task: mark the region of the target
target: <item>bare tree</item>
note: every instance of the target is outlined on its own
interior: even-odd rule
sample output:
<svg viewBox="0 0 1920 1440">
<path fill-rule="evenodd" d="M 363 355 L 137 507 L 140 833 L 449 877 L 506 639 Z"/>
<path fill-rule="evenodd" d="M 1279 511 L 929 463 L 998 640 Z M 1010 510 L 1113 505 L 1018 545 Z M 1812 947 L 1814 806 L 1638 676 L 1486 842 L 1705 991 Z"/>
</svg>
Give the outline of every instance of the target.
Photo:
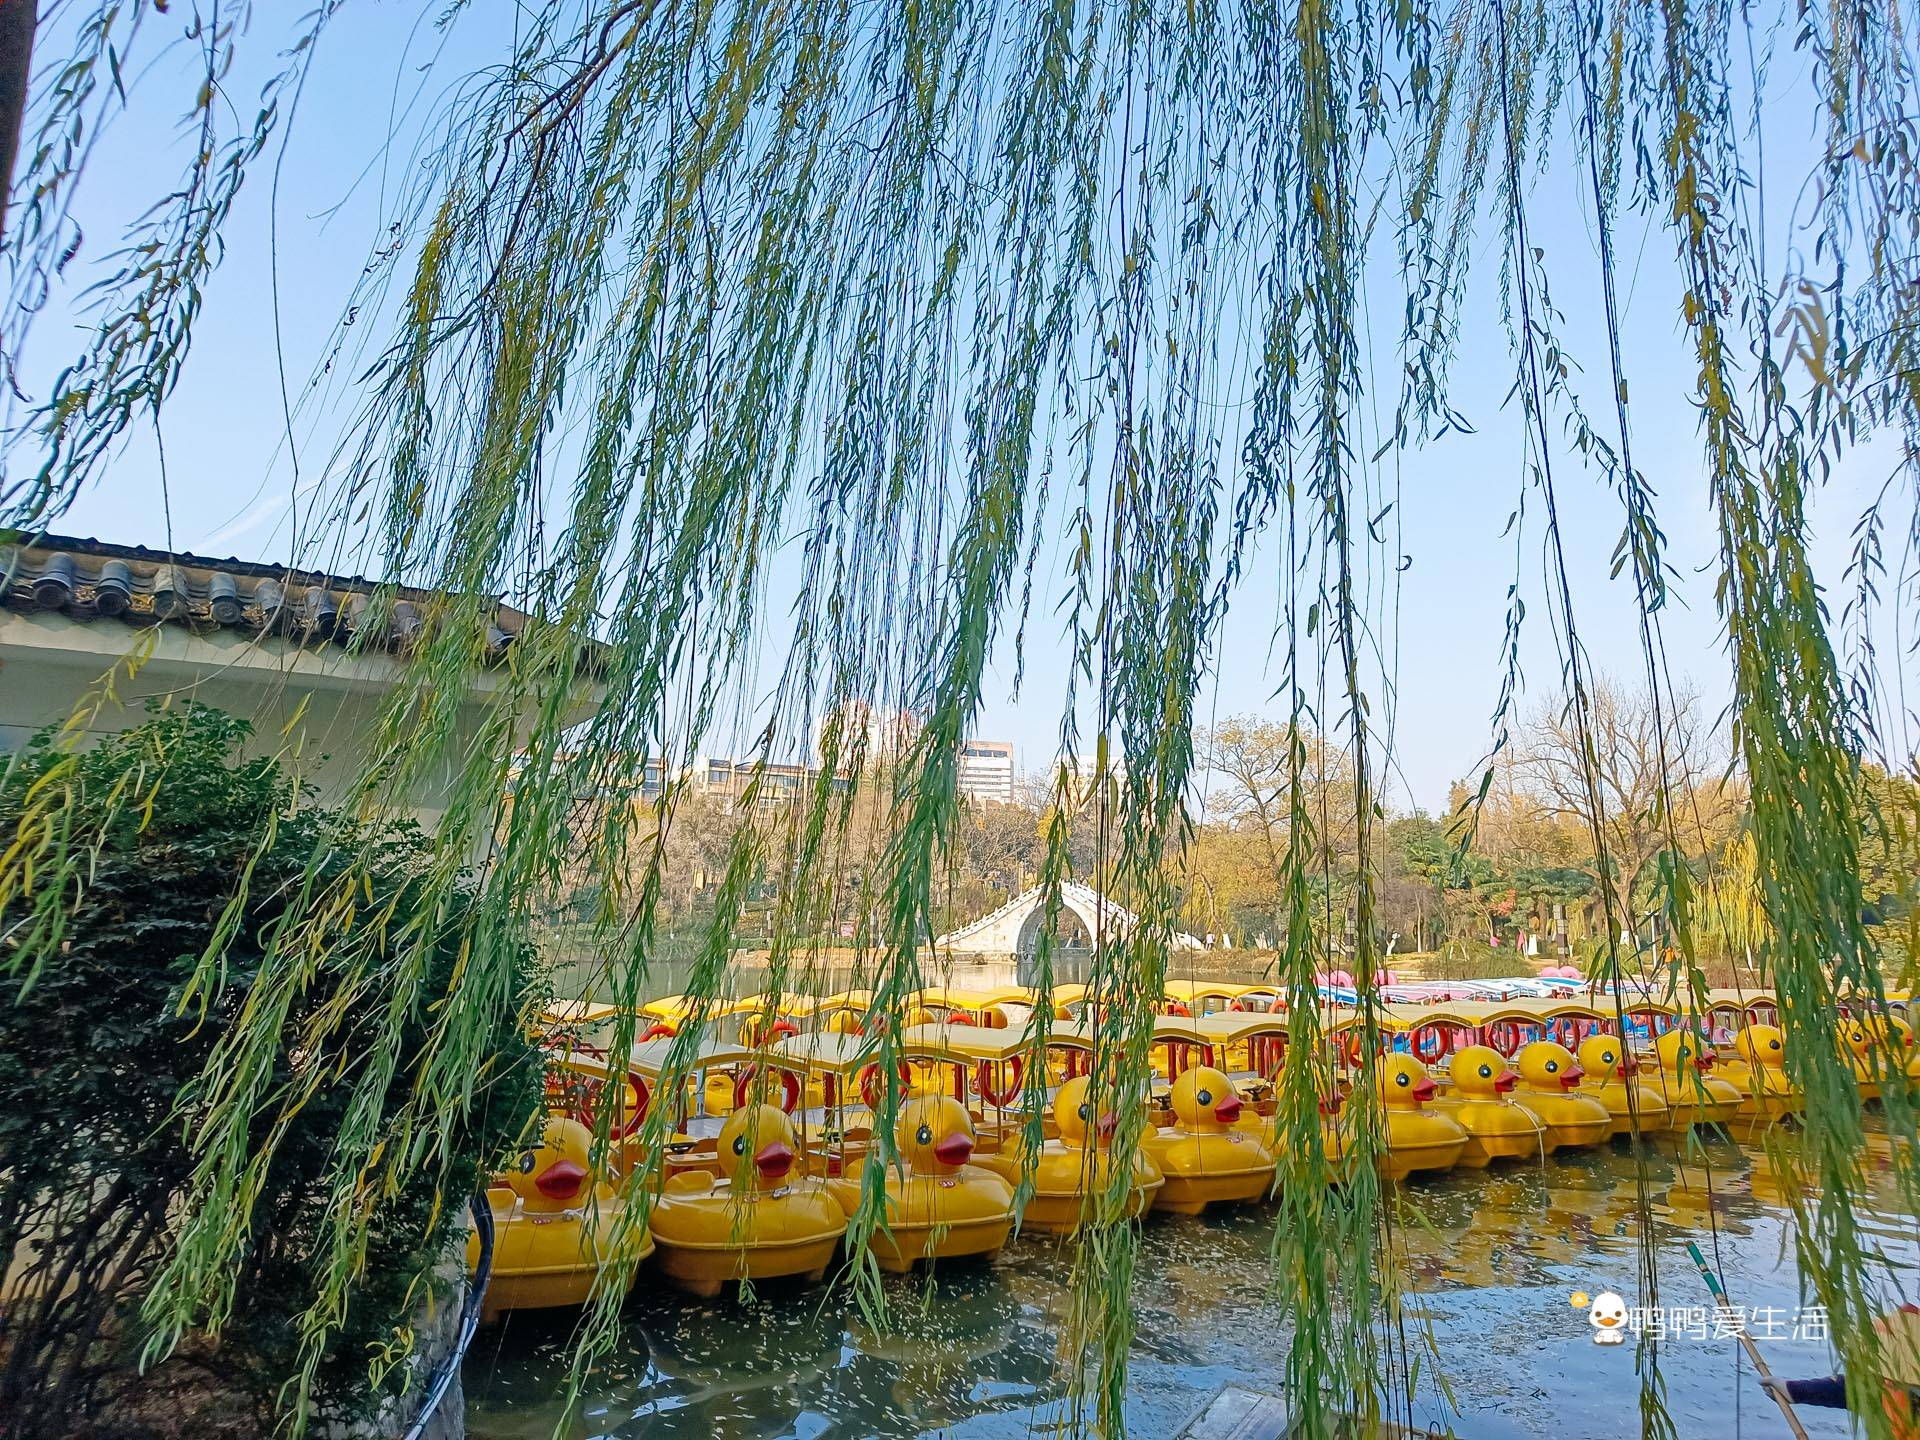
<svg viewBox="0 0 1920 1440">
<path fill-rule="evenodd" d="M 1252 827 L 1265 839 L 1270 861 L 1276 868 L 1289 840 L 1289 726 L 1244 715 L 1226 719 L 1198 737 L 1198 754 L 1203 767 L 1225 783 L 1210 792 L 1207 808 L 1210 818 L 1220 823 Z M 1317 832 L 1316 863 L 1326 863 L 1333 856 L 1352 853 L 1355 833 L 1350 765 L 1345 753 L 1315 733 L 1305 734 L 1301 772 L 1308 810 Z"/>
<path fill-rule="evenodd" d="M 1580 728 L 1564 697 L 1554 697 L 1534 711 L 1522 731 L 1509 774 L 1513 788 L 1542 814 L 1576 824 L 1587 843 L 1580 847 L 1578 864 L 1600 885 L 1609 877 L 1618 916 L 1632 917 L 1634 891 L 1657 856 L 1676 842 L 1684 855 L 1710 852 L 1724 840 L 1738 811 L 1738 794 L 1725 778 L 1725 754 L 1702 715 L 1699 697 L 1693 690 L 1679 691 L 1656 704 L 1651 696 L 1603 677 L 1593 686 L 1586 722 L 1592 752 L 1583 745 Z M 1590 838 L 1597 832 L 1609 863 L 1603 868 Z"/>
</svg>

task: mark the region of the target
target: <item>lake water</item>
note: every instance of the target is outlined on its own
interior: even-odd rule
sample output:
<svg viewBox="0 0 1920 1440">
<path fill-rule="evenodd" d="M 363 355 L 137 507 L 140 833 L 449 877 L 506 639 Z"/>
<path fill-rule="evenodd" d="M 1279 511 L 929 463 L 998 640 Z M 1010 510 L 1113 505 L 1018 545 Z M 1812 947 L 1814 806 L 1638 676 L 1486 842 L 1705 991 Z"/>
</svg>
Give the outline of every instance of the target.
<svg viewBox="0 0 1920 1440">
<path fill-rule="evenodd" d="M 857 1321 L 833 1289 L 764 1291 L 754 1303 L 690 1301 L 644 1269 L 630 1301 L 621 1346 L 596 1377 L 586 1414 L 566 1432 L 571 1437 L 701 1437 L 1029 1437 L 1060 1417 L 1066 1380 L 1055 1356 L 1069 1260 L 1055 1239 L 1018 1238 L 990 1268 L 957 1266 L 891 1282 L 893 1329 L 878 1334 Z M 1634 1346 L 1599 1346 L 1571 1293 L 1614 1290 L 1639 1306 L 1635 1165 L 1621 1145 L 1488 1172 L 1456 1171 L 1403 1187 L 1424 1220 L 1396 1231 L 1408 1278 L 1411 1343 L 1424 1352 L 1413 1419 L 1482 1440 L 1637 1435 Z M 1256 1207 L 1193 1218 L 1150 1216 L 1134 1291 L 1139 1326 L 1130 1368 L 1129 1431 L 1137 1437 L 1174 1436 L 1227 1383 L 1278 1392 L 1289 1333 L 1269 1284 L 1272 1211 Z M 1710 1206 L 1667 1158 L 1654 1163 L 1652 1191 L 1661 1303 L 1677 1326 L 1709 1300 L 1684 1246 L 1692 1238 L 1719 1263 L 1733 1302 L 1780 1336 L 1759 1341 L 1776 1375 L 1827 1375 L 1835 1364 L 1798 1290 L 1785 1208 L 1762 1160 L 1722 1139 L 1703 1147 L 1713 1175 Z M 565 1371 L 568 1321 L 517 1316 L 477 1337 L 466 1366 L 469 1433 L 478 1440 L 541 1440 L 552 1433 Z M 1789 1432 L 1735 1340 L 1672 1335 L 1661 1348 L 1669 1407 L 1682 1436 L 1786 1437 Z M 1868 1197 L 1870 1235 L 1900 1266 L 1910 1295 L 1917 1226 L 1879 1182 Z M 1850 1433 L 1839 1411 L 1800 1411 L 1814 1440 Z M 1432 1379 L 1437 1362 L 1453 1403 Z"/>
</svg>

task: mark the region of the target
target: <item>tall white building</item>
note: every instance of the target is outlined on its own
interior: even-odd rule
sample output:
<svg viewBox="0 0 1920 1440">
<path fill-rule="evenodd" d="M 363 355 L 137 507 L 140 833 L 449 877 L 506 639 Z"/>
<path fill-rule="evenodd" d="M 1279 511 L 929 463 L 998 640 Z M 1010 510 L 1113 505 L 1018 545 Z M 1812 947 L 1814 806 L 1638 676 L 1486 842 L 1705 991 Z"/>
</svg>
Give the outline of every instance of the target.
<svg viewBox="0 0 1920 1440">
<path fill-rule="evenodd" d="M 911 711 L 880 706 L 862 699 L 849 699 L 820 717 L 814 727 L 815 753 L 824 761 L 827 741 L 837 722 L 841 762 L 844 766 L 857 750 L 867 768 L 897 764 L 908 754 L 924 725 L 922 718 Z"/>
<path fill-rule="evenodd" d="M 958 758 L 957 786 L 961 795 L 969 799 L 1009 803 L 1013 801 L 1015 784 L 1014 747 L 1011 742 L 994 740 L 968 740 L 961 745 Z"/>
</svg>

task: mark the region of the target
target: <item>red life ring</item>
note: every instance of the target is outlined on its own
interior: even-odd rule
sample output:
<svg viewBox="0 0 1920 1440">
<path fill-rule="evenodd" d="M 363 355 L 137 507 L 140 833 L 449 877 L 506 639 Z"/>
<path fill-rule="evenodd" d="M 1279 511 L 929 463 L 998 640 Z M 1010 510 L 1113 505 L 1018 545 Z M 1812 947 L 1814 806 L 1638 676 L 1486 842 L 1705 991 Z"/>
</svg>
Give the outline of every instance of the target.
<svg viewBox="0 0 1920 1440">
<path fill-rule="evenodd" d="M 1004 1088 L 996 1090 L 991 1083 L 995 1062 L 982 1060 L 978 1065 L 975 1078 L 975 1088 L 983 1100 L 999 1108 L 1005 1108 L 1021 1093 L 1024 1077 L 1024 1057 L 1015 1053 L 1004 1064 L 1010 1078 Z"/>
<path fill-rule="evenodd" d="M 610 1138 L 623 1141 L 632 1136 L 644 1121 L 650 1101 L 650 1090 L 645 1081 L 637 1075 L 629 1074 L 624 1080 L 633 1097 L 631 1113 L 624 1123 L 610 1126 Z M 604 1081 L 586 1080 L 572 1095 L 571 1117 L 590 1130 L 596 1127 L 601 1098 L 605 1092 Z"/>
<path fill-rule="evenodd" d="M 1418 1030 L 1415 1034 L 1412 1045 L 1413 1053 L 1424 1063 L 1433 1064 L 1449 1052 L 1448 1036 L 1441 1026 L 1429 1025 Z"/>
<path fill-rule="evenodd" d="M 624 1139 L 631 1137 L 640 1127 L 644 1121 L 650 1104 L 650 1090 L 645 1080 L 638 1075 L 628 1074 L 626 1082 L 633 1096 L 632 1114 L 626 1123 L 616 1131 L 617 1138 Z"/>
<path fill-rule="evenodd" d="M 1170 1017 L 1191 1017 L 1191 1011 L 1187 1005 L 1178 1001 L 1167 1001 L 1163 1013 Z"/>
<path fill-rule="evenodd" d="M 880 1108 L 880 1089 L 881 1071 L 878 1063 L 868 1065 L 862 1070 L 859 1083 L 861 1097 L 867 1108 L 877 1112 Z M 909 1070 L 905 1062 L 900 1062 L 897 1067 L 898 1075 L 903 1089 L 911 1083 Z"/>
<path fill-rule="evenodd" d="M 794 1072 L 783 1068 L 774 1068 L 771 1073 L 779 1076 L 782 1087 L 781 1110 L 789 1115 L 796 1109 L 802 1090 L 800 1079 Z M 735 1109 L 746 1106 L 752 1085 L 763 1069 L 757 1062 L 743 1067 L 736 1080 L 734 1095 Z"/>
<path fill-rule="evenodd" d="M 966 1010 L 956 1008 L 948 1012 L 946 1022 L 951 1025 L 974 1027 L 976 1023 L 972 1015 Z"/>
<path fill-rule="evenodd" d="M 655 1023 L 645 1032 L 639 1036 L 637 1043 L 644 1043 L 656 1038 L 674 1038 L 677 1034 L 677 1030 L 673 1027 L 664 1023 Z"/>
<path fill-rule="evenodd" d="M 762 1047 L 771 1043 L 778 1038 L 796 1036 L 800 1034 L 799 1027 L 791 1021 L 784 1018 L 777 1018 L 762 1031 L 757 1031 L 747 1043 L 754 1047 Z"/>
<path fill-rule="evenodd" d="M 1519 1047 L 1519 1028 L 1516 1022 L 1503 1021 L 1490 1024 L 1486 1027 L 1487 1043 L 1504 1057 L 1511 1059 Z"/>
</svg>

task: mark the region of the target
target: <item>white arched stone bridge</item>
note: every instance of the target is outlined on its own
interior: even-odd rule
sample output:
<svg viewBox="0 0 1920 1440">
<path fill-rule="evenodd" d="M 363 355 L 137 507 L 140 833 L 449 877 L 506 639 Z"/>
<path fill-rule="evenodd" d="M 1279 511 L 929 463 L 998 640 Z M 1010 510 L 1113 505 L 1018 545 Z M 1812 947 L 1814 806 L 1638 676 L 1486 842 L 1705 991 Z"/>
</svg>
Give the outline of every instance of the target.
<svg viewBox="0 0 1920 1440">
<path fill-rule="evenodd" d="M 986 916 L 934 940 L 936 954 L 992 956 L 1027 955 L 1035 952 L 1046 915 L 1046 896 L 1042 887 L 1033 887 Z M 1137 916 L 1084 884 L 1065 882 L 1060 887 L 1061 912 L 1074 916 L 1085 928 L 1088 936 L 1110 941 L 1127 939 L 1140 922 Z M 1184 951 L 1205 949 L 1203 942 L 1190 934 L 1175 932 L 1171 938 L 1171 948 Z"/>
</svg>

